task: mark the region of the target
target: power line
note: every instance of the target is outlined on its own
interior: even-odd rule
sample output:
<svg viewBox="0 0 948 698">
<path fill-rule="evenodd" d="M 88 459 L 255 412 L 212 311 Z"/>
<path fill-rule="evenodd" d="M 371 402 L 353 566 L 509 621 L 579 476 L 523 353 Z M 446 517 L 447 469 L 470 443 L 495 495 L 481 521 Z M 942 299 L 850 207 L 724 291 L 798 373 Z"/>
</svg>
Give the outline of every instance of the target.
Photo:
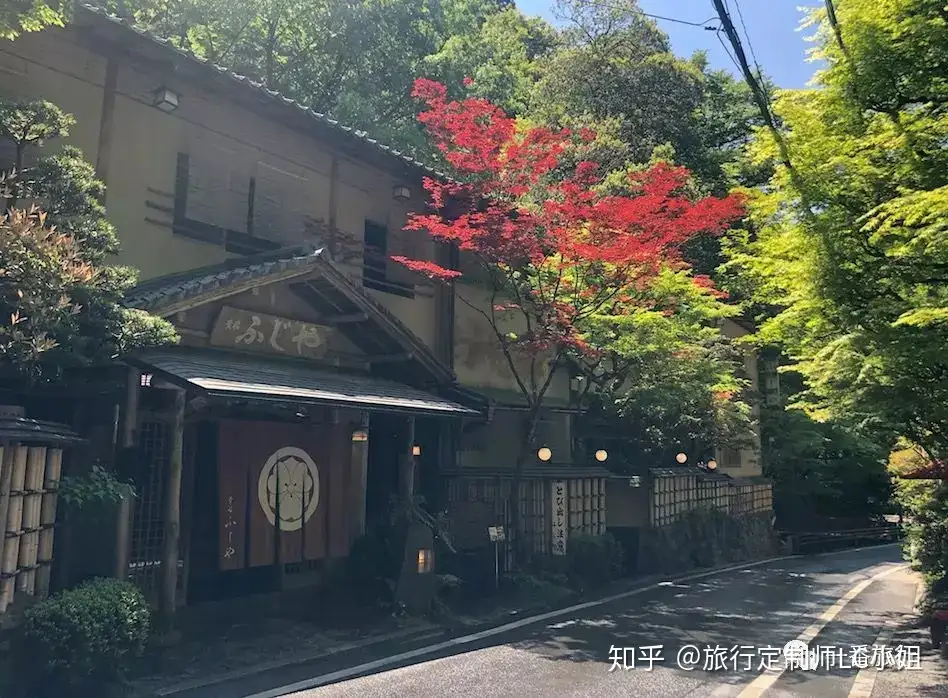
<svg viewBox="0 0 948 698">
<path fill-rule="evenodd" d="M 722 47 L 725 52 L 739 72 L 741 71 L 741 67 L 739 63 L 723 39 L 721 35 L 721 31 L 720 29 L 715 32 L 715 35 Z"/>
<path fill-rule="evenodd" d="M 591 0 L 586 0 L 578 4 L 589 6 L 620 11 L 625 11 L 653 19 L 665 21 L 703 29 L 709 31 L 717 31 L 719 27 L 708 25 L 717 18 L 711 17 L 701 22 L 694 22 L 655 14 L 649 13 L 637 8 L 625 7 L 621 7 L 603 2 L 598 2 Z"/>
<path fill-rule="evenodd" d="M 734 0 L 740 22 L 753 62 L 758 74 L 758 79 L 762 80 L 763 78 L 762 71 L 752 44 L 743 16 L 741 8 L 740 0 Z"/>
</svg>

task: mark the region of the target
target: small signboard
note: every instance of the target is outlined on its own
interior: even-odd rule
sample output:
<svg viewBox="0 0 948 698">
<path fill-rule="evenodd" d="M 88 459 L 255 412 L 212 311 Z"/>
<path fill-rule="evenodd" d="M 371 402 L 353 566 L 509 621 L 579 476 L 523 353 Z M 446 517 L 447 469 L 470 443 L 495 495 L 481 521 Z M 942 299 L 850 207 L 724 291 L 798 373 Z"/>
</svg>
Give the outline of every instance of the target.
<svg viewBox="0 0 948 698">
<path fill-rule="evenodd" d="M 551 550 L 554 555 L 566 555 L 567 530 L 567 481 L 558 480 L 552 482 L 552 531 Z"/>
<path fill-rule="evenodd" d="M 211 332 L 210 342 L 213 346 L 228 347 L 280 355 L 309 358 L 320 358 L 325 352 L 329 328 L 261 313 L 224 306 L 221 310 Z"/>
<path fill-rule="evenodd" d="M 641 477 L 636 475 L 637 476 L 629 476 L 629 486 L 635 488 L 641 487 Z"/>
<path fill-rule="evenodd" d="M 505 541 L 505 530 L 503 526 L 490 526 L 488 530 L 490 541 L 495 543 Z"/>
</svg>

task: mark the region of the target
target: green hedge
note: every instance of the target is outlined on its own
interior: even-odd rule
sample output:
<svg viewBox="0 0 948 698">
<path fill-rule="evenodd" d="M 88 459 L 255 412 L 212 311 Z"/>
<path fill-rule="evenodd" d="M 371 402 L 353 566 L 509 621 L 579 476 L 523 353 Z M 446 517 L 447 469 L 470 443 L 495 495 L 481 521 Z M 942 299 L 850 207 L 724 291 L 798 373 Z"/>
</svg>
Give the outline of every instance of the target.
<svg viewBox="0 0 948 698">
<path fill-rule="evenodd" d="M 150 612 L 142 593 L 130 583 L 114 579 L 96 579 L 40 602 L 26 611 L 14 640 L 13 650 L 17 663 L 17 674 L 28 696 L 43 696 L 88 695 L 103 695 L 102 688 L 122 677 L 134 659 L 143 653 L 149 634 Z"/>
<path fill-rule="evenodd" d="M 948 482 L 921 480 L 898 480 L 896 495 L 907 521 L 903 525 L 904 535 L 904 551 L 913 568 L 922 573 L 925 584 L 922 612 L 936 598 L 948 602 Z"/>
</svg>

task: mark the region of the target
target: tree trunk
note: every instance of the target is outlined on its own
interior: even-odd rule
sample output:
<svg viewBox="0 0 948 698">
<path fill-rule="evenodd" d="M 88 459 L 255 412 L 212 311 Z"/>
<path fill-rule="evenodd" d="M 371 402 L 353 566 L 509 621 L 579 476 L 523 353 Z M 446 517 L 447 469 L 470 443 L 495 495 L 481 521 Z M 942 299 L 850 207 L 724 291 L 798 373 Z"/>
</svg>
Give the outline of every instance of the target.
<svg viewBox="0 0 948 698">
<path fill-rule="evenodd" d="M 523 478 L 524 467 L 530 456 L 539 416 L 539 404 L 530 408 L 527 427 L 521 443 L 515 467 L 508 504 L 511 515 L 511 538 L 514 544 L 515 560 L 515 565 L 522 567 L 524 563 L 528 562 L 532 552 L 526 539 L 520 504 L 520 489 Z"/>
</svg>

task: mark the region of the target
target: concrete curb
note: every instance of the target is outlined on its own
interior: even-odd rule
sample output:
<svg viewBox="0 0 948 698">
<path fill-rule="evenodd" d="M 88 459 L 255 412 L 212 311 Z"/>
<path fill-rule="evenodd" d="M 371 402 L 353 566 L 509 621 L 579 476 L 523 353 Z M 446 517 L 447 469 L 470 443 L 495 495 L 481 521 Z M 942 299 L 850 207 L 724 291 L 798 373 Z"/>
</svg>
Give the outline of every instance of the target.
<svg viewBox="0 0 948 698">
<path fill-rule="evenodd" d="M 443 635 L 445 630 L 433 624 L 428 627 L 400 630 L 377 636 L 369 642 L 349 642 L 336 645 L 330 649 L 303 656 L 254 664 L 245 668 L 220 673 L 197 679 L 181 682 L 150 691 L 150 695 L 163 698 L 193 690 L 241 679 L 267 671 L 310 662 L 334 656 L 338 654 L 360 648 L 371 647 L 395 640 L 406 640 L 421 639 Z"/>
</svg>

